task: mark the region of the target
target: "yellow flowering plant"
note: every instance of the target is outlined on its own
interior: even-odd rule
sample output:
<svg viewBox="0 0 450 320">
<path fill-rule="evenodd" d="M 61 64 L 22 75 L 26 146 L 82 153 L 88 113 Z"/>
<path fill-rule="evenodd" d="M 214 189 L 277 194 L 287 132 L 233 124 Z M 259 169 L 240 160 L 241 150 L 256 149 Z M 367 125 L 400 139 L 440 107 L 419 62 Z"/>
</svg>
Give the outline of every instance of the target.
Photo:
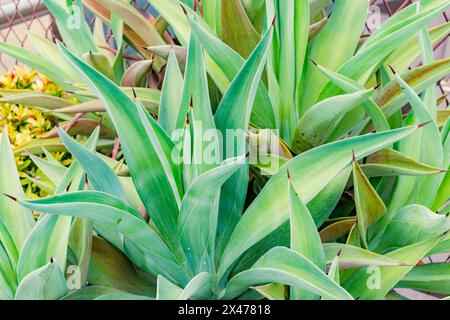
<svg viewBox="0 0 450 320">
<path fill-rule="evenodd" d="M 1 131 L 6 129 L 13 148 L 26 144 L 52 130 L 55 126 L 55 122 L 51 116 L 46 114 L 35 108 L 16 104 L 6 103 L 0 103 L 0 111 Z M 5 91 L 16 90 L 31 90 L 63 98 L 66 94 L 61 87 L 43 75 L 36 72 L 30 69 L 21 67 L 16 65 L 12 70 L 4 74 L 0 74 L 0 91 L 0 96 L 3 96 Z M 28 195 L 34 198 L 48 194 L 32 181 L 48 179 L 40 171 L 27 154 L 23 153 L 15 157 L 19 172 L 22 184 Z M 66 165 L 72 161 L 66 156 L 66 152 L 59 152 L 52 154 L 56 159 Z"/>
</svg>

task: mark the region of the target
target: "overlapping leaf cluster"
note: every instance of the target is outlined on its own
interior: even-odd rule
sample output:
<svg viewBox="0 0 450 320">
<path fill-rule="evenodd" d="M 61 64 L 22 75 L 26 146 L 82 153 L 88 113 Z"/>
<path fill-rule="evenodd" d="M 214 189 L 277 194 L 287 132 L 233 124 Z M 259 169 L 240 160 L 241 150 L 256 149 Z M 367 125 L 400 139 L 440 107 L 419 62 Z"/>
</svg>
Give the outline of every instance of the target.
<svg viewBox="0 0 450 320">
<path fill-rule="evenodd" d="M 204 1 L 148 0 L 157 15 L 144 18 L 127 0 L 75 0 L 66 4 L 53 0 L 44 1 L 55 18 L 64 43 L 53 44 L 34 37 L 39 56 L 2 42 L 0 49 L 52 78 L 77 98 L 79 105 L 43 96 L 32 100 L 50 113 L 79 125 L 76 133 L 90 137 L 80 144 L 58 126 L 54 138 L 38 141 L 26 149 L 37 156 L 46 149 L 46 158 L 32 157 L 54 186 L 53 197 L 27 201 L 20 186 L 8 138 L 3 134 L 1 148 L 0 191 L 8 196 L 0 198 L 0 298 L 7 299 L 289 299 L 399 299 L 396 288 L 411 288 L 446 296 L 449 292 L 449 263 L 420 264 L 425 256 L 449 252 L 449 110 L 440 108 L 435 83 L 450 73 L 450 58 L 435 60 L 432 47 L 449 33 L 449 22 L 428 30 L 428 25 L 450 6 L 447 0 L 422 0 L 397 13 L 369 37 L 362 37 L 370 1 L 352 0 L 325 1 L 315 0 L 208 0 Z M 248 151 L 257 144 L 262 128 L 278 133 L 279 152 L 264 155 L 278 160 L 280 167 L 249 162 Z M 209 147 L 199 133 L 214 128 L 213 143 L 223 136 L 223 151 L 213 163 L 198 161 Z M 48 154 L 48 148 L 66 148 L 76 160 L 66 169 Z M 226 130 L 241 132 L 248 138 L 246 148 L 234 148 L 228 153 Z M 83 3 L 98 18 L 93 34 L 80 14 Z M 114 35 L 114 44 L 105 41 L 102 21 L 109 25 Z M 126 69 L 125 56 L 139 60 Z M 418 57 L 423 62 L 419 67 L 408 69 Z M 35 222 L 31 209 L 43 213 Z M 173 153 L 191 161 L 177 162 Z M 112 157 L 96 152 L 108 148 Z"/>
</svg>

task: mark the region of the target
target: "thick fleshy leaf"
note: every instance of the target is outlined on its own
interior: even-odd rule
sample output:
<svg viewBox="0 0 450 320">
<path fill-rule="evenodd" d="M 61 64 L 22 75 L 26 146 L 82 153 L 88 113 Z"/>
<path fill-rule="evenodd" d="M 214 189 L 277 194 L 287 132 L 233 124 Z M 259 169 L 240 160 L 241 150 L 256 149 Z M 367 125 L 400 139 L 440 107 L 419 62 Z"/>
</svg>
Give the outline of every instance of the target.
<svg viewBox="0 0 450 320">
<path fill-rule="evenodd" d="M 370 269 L 362 268 L 353 275 L 342 285 L 351 293 L 353 297 L 365 300 L 382 299 L 419 261 L 441 240 L 442 236 L 438 236 L 398 249 L 386 255 L 387 257 L 403 262 L 408 265 L 402 266 L 398 266 L 382 267 L 378 269 Z"/>
<path fill-rule="evenodd" d="M 261 285 L 269 283 L 280 283 L 290 285 L 295 288 L 300 288 L 326 297 L 332 299 L 345 300 L 352 299 L 350 295 L 334 281 L 327 277 L 327 275 L 305 257 L 287 248 L 282 247 L 278 247 L 273 249 L 260 258 L 251 269 L 242 272 L 232 278 L 223 293 L 222 299 L 230 299 L 238 296 L 246 291 L 250 286 Z"/>
<path fill-rule="evenodd" d="M 4 196 L 0 196 L 0 218 L 13 240 L 16 248 L 20 252 L 26 238 L 35 224 L 34 218 L 31 211 L 21 207 Z M 0 167 L 0 193 L 20 198 L 24 198 L 24 193 L 18 177 L 18 172 L 7 134 L 7 130 L 3 130 L 0 139 L 0 155 L 2 160 Z"/>
<path fill-rule="evenodd" d="M 91 51 L 96 52 L 97 50 L 95 45 L 88 25 L 85 19 L 83 19 L 83 6 L 81 0 L 72 1 L 70 7 L 68 2 L 67 5 L 55 0 L 45 0 L 43 1 L 47 8 L 55 18 L 58 29 L 65 43 L 72 51 L 77 53 L 80 56 Z M 73 32 L 75 28 L 77 32 Z"/>
<path fill-rule="evenodd" d="M 325 243 L 323 246 L 325 253 L 327 264 L 330 264 L 339 253 L 340 268 L 344 269 L 349 268 L 353 268 L 375 266 L 395 266 L 404 265 L 404 263 L 389 257 L 374 253 L 370 251 L 361 248 L 346 244 L 332 243 Z"/>
<path fill-rule="evenodd" d="M 221 1 L 221 18 L 222 24 L 221 33 L 221 37 L 223 41 L 237 52 L 244 58 L 247 59 L 260 40 L 260 37 L 248 17 L 240 0 Z"/>
<path fill-rule="evenodd" d="M 64 82 L 71 78 L 49 60 L 27 49 L 15 46 L 9 43 L 5 42 L 0 42 L 0 51 L 20 61 L 26 65 L 43 74 L 54 81 L 55 81 L 64 87 Z"/>
<path fill-rule="evenodd" d="M 115 81 L 115 77 L 113 68 L 108 56 L 109 55 L 99 52 L 88 52 L 82 56 L 83 60 L 88 64 L 94 68 L 105 76 L 109 79 L 113 81 Z"/>
<path fill-rule="evenodd" d="M 128 68 L 124 74 L 121 81 L 121 86 L 126 87 L 140 87 L 145 85 L 146 78 L 151 70 L 152 65 L 154 60 L 143 60 L 135 63 Z"/>
<path fill-rule="evenodd" d="M 337 120 L 341 119 L 347 113 L 359 106 L 363 102 L 371 97 L 374 91 L 372 89 L 349 94 L 336 96 L 322 101 L 312 107 L 306 112 L 297 125 L 294 135 L 292 145 L 294 151 L 300 153 L 322 144 L 327 141 L 338 122 Z"/>
<path fill-rule="evenodd" d="M 117 231 L 123 233 L 125 237 L 137 245 L 148 254 L 146 264 L 149 271 L 156 275 L 161 274 L 165 275 L 169 278 L 182 283 L 185 279 L 184 273 L 173 255 L 154 230 L 150 227 L 147 224 L 139 214 L 119 199 L 100 192 L 85 191 L 83 192 L 78 192 L 31 201 L 27 200 L 20 202 L 24 206 L 39 211 L 61 216 L 61 214 L 88 218 L 115 225 Z"/>
<path fill-rule="evenodd" d="M 424 28 L 440 13 L 450 6 L 449 2 L 439 6 L 415 15 L 409 23 L 403 22 L 394 26 L 393 30 L 389 30 L 386 35 L 379 40 L 370 45 L 366 45 L 362 50 L 361 48 L 354 57 L 350 59 L 339 69 L 339 73 L 365 84 L 375 71 L 377 66 L 381 64 L 387 56 L 402 44 L 402 40 Z M 320 99 L 336 95 L 340 90 L 333 84 L 329 84 L 320 95 Z"/>
<path fill-rule="evenodd" d="M 325 268 L 325 256 L 319 234 L 317 231 L 314 221 L 308 209 L 298 196 L 289 177 L 288 182 L 289 204 L 289 213 L 291 237 L 291 243 L 290 248 L 295 251 L 301 254 L 308 259 L 324 272 Z M 296 300 L 318 300 L 319 296 L 312 294 L 301 289 L 292 288 L 291 293 L 291 299 Z"/>
<path fill-rule="evenodd" d="M 7 251 L 6 251 L 4 246 L 0 242 L 0 299 L 5 300 L 12 300 L 14 297 L 14 293 L 17 287 L 17 283 L 15 269 Z"/>
<path fill-rule="evenodd" d="M 117 300 L 155 300 L 149 297 L 130 294 L 121 290 L 116 289 L 107 287 L 93 286 L 92 287 L 88 287 L 72 292 L 64 297 L 63 300 Z"/>
<path fill-rule="evenodd" d="M 365 87 L 360 84 L 356 81 L 352 79 L 330 70 L 320 65 L 316 64 L 316 66 L 328 79 L 347 93 L 354 93 L 358 91 L 365 90 Z M 366 112 L 367 112 L 371 119 L 375 128 L 379 131 L 389 130 L 390 127 L 385 116 L 380 108 L 373 99 L 374 98 L 370 98 L 365 101 L 362 104 Z M 356 124 L 349 123 L 348 125 L 349 127 Z"/>
<path fill-rule="evenodd" d="M 333 71 L 338 70 L 355 52 L 366 21 L 368 10 L 368 1 L 363 1 L 353 0 L 351 1 L 341 0 L 335 2 L 332 8 L 332 13 L 326 25 L 311 45 L 309 52 L 309 57 L 321 65 Z M 301 110 L 301 114 L 304 114 L 309 108 L 315 104 L 322 90 L 327 83 L 327 79 L 311 64 L 306 64 L 305 78 L 308 85 L 303 87 Z"/>
<path fill-rule="evenodd" d="M 450 263 L 431 263 L 429 264 L 422 265 L 414 267 L 395 287 L 402 288 L 407 288 L 414 289 L 426 292 L 430 292 L 445 295 L 450 295 Z"/>
<path fill-rule="evenodd" d="M 417 161 L 397 151 L 390 149 L 384 149 L 368 157 L 366 164 L 361 166 L 365 175 L 369 177 L 395 175 L 430 175 L 442 173 L 442 169 L 430 166 Z"/>
<path fill-rule="evenodd" d="M 273 33 L 273 27 L 270 27 L 258 45 L 233 81 L 220 103 L 215 115 L 215 120 L 217 128 L 222 134 L 224 138 L 223 145 L 223 154 L 227 157 L 237 157 L 242 156 L 247 153 L 247 146 L 242 146 L 240 141 L 245 141 L 245 135 L 249 125 L 250 118 L 261 76 L 265 66 L 265 62 Z M 218 236 L 217 240 L 219 255 L 223 249 L 242 213 L 245 201 L 249 176 L 249 167 L 246 163 L 241 165 L 238 171 L 223 185 L 219 209 Z M 236 144 L 234 140 L 228 141 L 230 134 L 226 135 L 228 130 L 234 130 L 234 135 L 231 139 L 237 138 L 238 144 Z M 233 149 L 229 150 L 231 145 Z"/>
<path fill-rule="evenodd" d="M 133 294 L 149 296 L 155 296 L 156 292 L 155 288 L 138 274 L 135 268 L 125 255 L 102 239 L 98 237 L 93 237 L 92 242 L 92 252 L 88 278 L 91 285 L 96 286 L 102 286 L 122 290 Z"/>
<path fill-rule="evenodd" d="M 0 98 L 0 103 L 18 104 L 30 107 L 34 107 L 39 109 L 48 111 L 73 105 L 71 101 L 61 98 L 57 97 L 47 94 L 35 92 L 31 93 L 21 93 L 14 95 L 10 95 Z"/>
<path fill-rule="evenodd" d="M 75 218 L 72 223 L 69 237 L 69 241 L 68 245 L 75 258 L 75 264 L 78 269 L 70 270 L 75 273 L 79 271 L 79 284 L 83 287 L 88 284 L 88 276 L 90 268 L 90 261 L 91 259 L 92 247 L 93 225 L 92 220 L 88 219 L 79 218 Z"/>
<path fill-rule="evenodd" d="M 414 244 L 434 236 L 444 233 L 450 229 L 450 218 L 443 215 L 438 215 L 427 208 L 419 205 L 411 205 L 406 207 L 405 207 L 395 214 L 384 232 L 381 242 L 377 249 L 378 252 L 383 252 Z"/>
<path fill-rule="evenodd" d="M 219 167 L 211 170 L 205 173 L 194 180 L 184 196 L 181 206 L 178 227 L 183 248 L 194 275 L 205 271 L 211 273 L 215 271 L 214 263 L 215 243 L 217 227 L 219 203 L 219 198 L 222 185 L 234 174 L 239 167 L 241 161 L 245 161 L 244 157 L 229 161 Z"/>
<path fill-rule="evenodd" d="M 450 73 L 450 58 L 444 58 L 446 59 L 439 60 L 430 64 L 415 68 L 410 71 L 403 73 L 401 77 L 415 92 L 421 94 L 426 88 L 435 83 Z M 392 116 L 395 112 L 401 109 L 408 101 L 407 96 L 399 85 L 398 80 L 394 79 L 385 86 L 376 100 L 377 104 L 382 108 L 384 113 L 388 117 Z"/>
<path fill-rule="evenodd" d="M 161 94 L 161 99 L 158 119 L 161 126 L 170 137 L 176 128 L 176 124 L 179 113 L 181 98 L 180 92 L 182 92 L 183 84 L 183 79 L 174 51 L 171 50 L 169 53 L 165 77 Z"/>
<path fill-rule="evenodd" d="M 56 263 L 53 260 L 46 265 L 30 273 L 20 282 L 16 292 L 15 299 L 18 300 L 56 300 L 61 298 L 67 294 L 68 290 L 65 278 L 63 273 Z"/>
<path fill-rule="evenodd" d="M 192 34 L 197 38 L 208 55 L 205 59 L 208 68 L 208 72 L 222 93 L 225 94 L 231 83 L 242 70 L 245 60 L 236 52 L 206 30 L 198 23 L 191 19 L 189 19 Z M 262 83 L 259 83 L 255 98 L 254 108 L 252 108 L 251 123 L 256 126 L 262 128 L 276 128 L 277 124 L 277 118 L 272 107 L 271 102 L 266 89 Z M 212 74 L 210 63 L 213 62 L 215 65 L 215 69 L 219 68 L 219 75 Z"/>
<path fill-rule="evenodd" d="M 85 147 L 73 140 L 65 131 L 58 127 L 58 132 L 59 136 L 72 155 L 76 158 L 83 169 L 87 174 L 89 181 L 97 191 L 106 192 L 123 200 L 127 199 L 118 178 L 110 167 L 94 153 L 90 151 Z"/>
<path fill-rule="evenodd" d="M 159 275 L 157 281 L 157 292 L 156 299 L 159 300 L 179 300 L 180 297 L 183 291 L 183 289 L 174 284 L 161 275 Z"/>
<path fill-rule="evenodd" d="M 353 179 L 357 217 L 357 221 L 359 229 L 359 233 L 362 241 L 366 248 L 368 247 L 367 238 L 367 229 L 384 215 L 387 209 L 381 198 L 371 184 L 369 180 L 365 175 L 358 163 L 356 159 L 353 160 Z"/>
<path fill-rule="evenodd" d="M 420 54 L 420 45 L 416 36 L 413 37 L 392 53 L 392 55 L 386 60 L 385 65 L 387 66 L 389 65 L 399 72 L 403 72 L 408 70 L 408 68 Z M 437 43 L 449 33 L 450 29 L 450 22 L 441 24 L 434 28 L 428 29 L 428 32 L 434 46 Z"/>
<path fill-rule="evenodd" d="M 326 243 L 333 242 L 344 236 L 349 233 L 352 228 L 356 222 L 356 220 L 353 216 L 352 218 L 341 219 L 337 221 L 332 223 L 321 230 L 320 235 L 322 242 Z"/>
<path fill-rule="evenodd" d="M 178 217 L 178 206 L 175 193 L 172 191 L 172 187 L 168 177 L 164 174 L 165 170 L 159 156 L 161 156 L 149 136 L 135 103 L 113 83 L 76 57 L 62 46 L 62 51 L 68 60 L 82 75 L 99 97 L 112 119 L 119 135 L 127 163 L 139 194 L 148 211 L 151 212 L 154 222 L 171 248 L 176 249 L 179 245 L 178 240 L 173 235 Z M 146 172 L 145 176 L 141 172 Z"/>
</svg>

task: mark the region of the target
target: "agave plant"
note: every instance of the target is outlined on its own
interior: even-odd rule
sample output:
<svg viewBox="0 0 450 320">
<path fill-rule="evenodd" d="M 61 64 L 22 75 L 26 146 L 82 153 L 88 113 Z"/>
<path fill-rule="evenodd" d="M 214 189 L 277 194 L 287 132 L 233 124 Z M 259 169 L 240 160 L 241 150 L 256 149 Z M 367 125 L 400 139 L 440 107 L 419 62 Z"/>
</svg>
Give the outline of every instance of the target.
<svg viewBox="0 0 450 320">
<path fill-rule="evenodd" d="M 395 288 L 412 288 L 448 296 L 448 263 L 419 265 L 424 257 L 449 251 L 448 119 L 437 110 L 436 81 L 449 73 L 449 59 L 433 62 L 432 43 L 448 33 L 449 24 L 427 31 L 426 25 L 449 6 L 448 1 L 422 1 L 393 16 L 373 36 L 360 40 L 369 2 L 335 0 L 331 17 L 321 18 L 326 1 L 288 1 L 286 8 L 277 1 L 203 1 L 203 9 L 174 1 L 149 1 L 174 32 L 180 47 L 153 46 L 146 51 L 159 52 L 165 75 L 156 109 L 150 109 L 139 89 L 122 89 L 114 78 L 70 45 L 57 44 L 58 54 L 78 80 L 79 95 L 98 101 L 108 116 L 121 144 L 115 160 L 96 152 L 100 128 L 96 127 L 87 143 L 77 143 L 61 128 L 56 129 L 59 139 L 76 160 L 68 170 L 60 167 L 51 159 L 32 158 L 57 187 L 53 196 L 36 200 L 25 199 L 20 189 L 4 181 L 15 181 L 11 162 L 2 166 L 0 191 L 10 196 L 1 198 L 3 265 L 0 279 L 6 284 L 1 297 L 25 299 L 262 299 L 398 299 Z M 84 1 L 113 26 L 121 18 L 126 39 L 142 52 L 140 41 L 153 34 L 148 22 L 134 17 L 127 1 Z M 252 150 L 261 144 L 261 134 L 268 130 L 282 150 L 267 149 L 263 157 L 277 160 L 269 166 L 258 157 L 252 162 Z M 65 275 L 67 260 L 80 271 L 78 285 L 70 285 L 73 273 Z M 348 41 L 332 58 L 326 55 L 334 41 Z M 407 71 L 409 62 L 421 55 L 424 65 Z M 2 137 L 2 156 L 11 155 L 6 137 Z M 42 213 L 36 224 L 30 217 L 30 209 Z M 254 33 L 251 42 L 235 35 Z M 19 224 L 15 212 L 23 212 Z M 343 18 L 350 10 L 352 19 Z"/>
</svg>

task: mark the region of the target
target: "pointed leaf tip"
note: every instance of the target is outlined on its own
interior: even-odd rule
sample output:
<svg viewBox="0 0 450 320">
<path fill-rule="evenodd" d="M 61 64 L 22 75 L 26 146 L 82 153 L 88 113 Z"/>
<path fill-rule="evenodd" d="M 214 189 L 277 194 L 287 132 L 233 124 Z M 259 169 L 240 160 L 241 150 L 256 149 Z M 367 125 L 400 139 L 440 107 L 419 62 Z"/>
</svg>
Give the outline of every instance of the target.
<svg viewBox="0 0 450 320">
<path fill-rule="evenodd" d="M 389 66 L 389 67 L 393 74 L 396 75 L 397 73 L 394 68 L 390 65 Z"/>
<path fill-rule="evenodd" d="M 417 126 L 419 128 L 421 128 L 433 122 L 433 120 L 429 120 L 429 121 L 422 123 Z"/>
<path fill-rule="evenodd" d="M 275 26 L 277 15 L 278 14 L 275 14 L 272 21 L 271 25 L 274 26 Z"/>
<path fill-rule="evenodd" d="M 18 202 L 18 199 L 17 198 L 7 194 L 2 194 L 5 196 L 16 202 Z"/>
<path fill-rule="evenodd" d="M 314 66 L 318 67 L 318 63 L 313 60 L 312 58 L 308 57 L 308 59 L 312 64 L 313 62 Z"/>
</svg>

